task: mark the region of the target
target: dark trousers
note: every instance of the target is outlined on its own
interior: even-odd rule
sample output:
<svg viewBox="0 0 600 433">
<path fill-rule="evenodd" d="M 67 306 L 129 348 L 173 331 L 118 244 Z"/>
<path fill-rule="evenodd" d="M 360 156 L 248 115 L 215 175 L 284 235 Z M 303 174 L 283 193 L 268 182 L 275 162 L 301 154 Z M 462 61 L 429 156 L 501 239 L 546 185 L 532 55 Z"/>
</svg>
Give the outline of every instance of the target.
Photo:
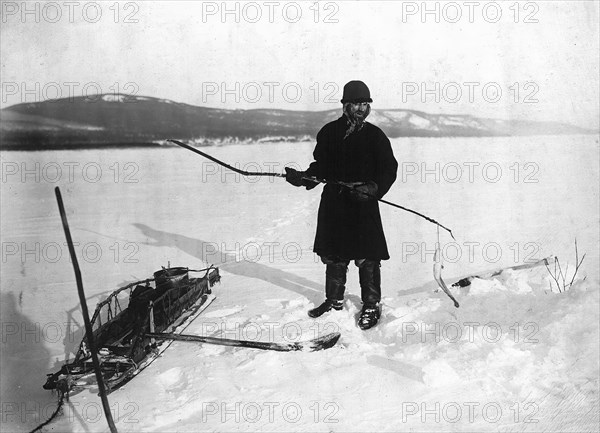
<svg viewBox="0 0 600 433">
<path fill-rule="evenodd" d="M 381 289 L 380 260 L 358 259 L 354 261 L 359 270 L 359 279 L 361 290 L 361 296 L 363 303 L 373 305 L 379 303 L 381 299 Z M 350 260 L 334 257 L 326 256 L 321 258 L 322 262 L 326 265 L 326 298 L 332 300 L 343 300 L 345 289 L 347 271 Z"/>
</svg>

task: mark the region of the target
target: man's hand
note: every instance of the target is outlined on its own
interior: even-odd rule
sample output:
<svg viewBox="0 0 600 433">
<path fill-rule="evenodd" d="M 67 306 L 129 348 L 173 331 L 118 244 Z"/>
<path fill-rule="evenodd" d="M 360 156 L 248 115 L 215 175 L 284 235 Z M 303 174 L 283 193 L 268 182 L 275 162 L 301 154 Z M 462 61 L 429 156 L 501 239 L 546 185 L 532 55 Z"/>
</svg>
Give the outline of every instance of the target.
<svg viewBox="0 0 600 433">
<path fill-rule="evenodd" d="M 378 187 L 376 183 L 372 181 L 365 182 L 355 183 L 351 184 L 350 197 L 355 200 L 362 202 L 366 201 L 373 200 L 378 190 Z"/>
<path fill-rule="evenodd" d="M 304 185 L 302 177 L 306 174 L 305 173 L 301 171 L 299 171 L 289 167 L 285 167 L 286 175 L 285 177 L 286 181 L 294 186 L 299 187 Z"/>
</svg>

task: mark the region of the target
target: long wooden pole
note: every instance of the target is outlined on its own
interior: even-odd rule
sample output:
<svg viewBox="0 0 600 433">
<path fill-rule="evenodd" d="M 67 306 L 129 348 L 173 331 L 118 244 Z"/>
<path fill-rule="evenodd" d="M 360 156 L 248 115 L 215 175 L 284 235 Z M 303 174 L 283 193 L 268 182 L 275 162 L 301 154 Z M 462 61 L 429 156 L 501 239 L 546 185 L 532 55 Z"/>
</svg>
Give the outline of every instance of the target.
<svg viewBox="0 0 600 433">
<path fill-rule="evenodd" d="M 55 187 L 55 192 L 66 238 L 75 274 L 78 291 L 86 332 L 86 336 L 89 344 L 100 396 L 107 421 L 111 432 L 117 433 L 117 431 L 110 409 L 103 377 L 101 373 L 100 365 L 97 354 L 97 350 L 94 339 L 92 326 L 90 320 L 79 266 L 70 232 L 61 194 L 59 187 Z"/>
<path fill-rule="evenodd" d="M 220 165 L 244 176 L 262 176 L 281 177 L 285 178 L 284 174 L 268 172 L 250 172 L 239 169 L 221 161 L 216 158 L 189 145 L 178 140 L 172 139 L 166 140 L 202 156 Z M 380 202 L 416 215 L 446 230 L 455 241 L 455 238 L 451 230 L 434 219 L 423 214 L 413 210 L 377 197 L 374 195 L 361 191 L 357 191 L 358 193 L 376 200 Z M 344 182 L 333 180 L 321 179 L 314 177 L 303 177 L 302 179 L 317 183 L 330 183 L 353 189 L 354 187 Z"/>
</svg>

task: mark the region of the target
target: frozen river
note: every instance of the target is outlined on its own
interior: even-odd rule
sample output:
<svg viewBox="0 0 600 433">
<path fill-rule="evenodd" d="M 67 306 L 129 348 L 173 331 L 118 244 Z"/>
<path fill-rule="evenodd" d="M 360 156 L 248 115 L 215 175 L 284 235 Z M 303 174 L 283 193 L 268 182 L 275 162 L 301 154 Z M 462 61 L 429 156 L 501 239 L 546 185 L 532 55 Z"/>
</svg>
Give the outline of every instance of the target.
<svg viewBox="0 0 600 433">
<path fill-rule="evenodd" d="M 278 178 L 244 178 L 176 146 L 161 148 L 2 153 L 1 214 L 2 258 L 0 290 L 2 298 L 2 424 L 9 430 L 28 431 L 53 411 L 54 398 L 41 388 L 46 374 L 75 352 L 82 330 L 76 289 L 53 190 L 56 185 L 61 187 L 91 309 L 106 294 L 126 283 L 148 277 L 163 265 L 199 267 L 208 262 L 221 266 L 223 277 L 217 309 L 233 320 L 255 320 L 263 309 L 268 318 L 301 320 L 308 305 L 323 298 L 324 268 L 312 252 L 320 188 L 307 192 Z M 574 238 L 580 254 L 587 253 L 581 272 L 597 291 L 599 230 L 599 138 L 589 135 L 498 138 L 408 138 L 392 140 L 399 165 L 398 179 L 385 199 L 426 214 L 454 230 L 455 242 L 444 231 L 440 232 L 447 282 L 460 276 L 555 255 L 565 264 L 574 265 Z M 430 295 L 440 302 L 448 311 L 451 303 L 441 295 L 432 293 L 432 260 L 437 236 L 435 226 L 411 214 L 380 205 L 391 257 L 382 267 L 384 303 L 393 314 L 377 329 L 378 343 L 389 346 L 397 330 L 392 325 L 401 308 L 413 305 L 404 298 L 414 295 L 422 302 Z M 168 402 L 178 386 L 183 390 L 177 395 L 190 397 L 191 371 L 180 372 L 172 361 L 148 390 L 162 389 L 157 398 L 171 408 L 163 413 L 160 405 L 148 410 L 149 398 L 114 392 L 122 430 L 255 430 L 258 425 L 206 420 L 176 411 L 176 402 Z M 308 167 L 314 143 L 236 145 L 203 148 L 211 155 L 246 170 L 283 172 L 283 166 Z M 396 416 L 385 401 L 398 405 L 399 397 L 372 391 L 382 399 L 380 412 L 367 405 L 367 418 L 381 420 L 381 424 L 360 424 L 352 412 L 361 406 L 356 396 L 322 389 L 339 404 L 340 423 L 265 423 L 264 429 L 336 430 L 405 429 L 409 424 L 389 424 Z M 245 365 L 239 352 L 208 350 L 207 354 L 241 372 L 204 391 L 217 401 L 234 392 L 242 375 L 267 374 L 272 357 L 263 366 L 252 357 Z M 74 431 L 103 431 L 105 421 L 84 422 L 93 416 L 70 407 L 59 428 Z M 495 424 L 422 424 L 410 424 L 416 431 L 495 429 Z M 255 398 L 299 401 L 309 412 L 310 397 L 285 394 L 292 389 L 267 381 L 272 393 Z M 355 340 L 368 344 L 365 334 L 349 329 L 345 347 L 351 352 Z M 353 363 L 348 358 L 343 382 L 348 389 L 364 389 L 349 378 Z M 359 293 L 356 269 L 351 266 L 348 290 L 353 296 Z M 386 352 L 389 359 L 399 359 L 401 348 L 388 346 Z M 196 404 L 197 413 L 208 414 L 215 407 Z M 302 372 L 290 369 L 290 380 L 302 380 Z M 394 370 L 371 359 L 370 368 Z M 320 363 L 308 358 L 299 360 L 312 368 Z M 446 386 L 438 381 L 420 380 L 427 386 Z M 357 362 L 368 353 L 359 348 Z M 505 428 L 520 431 L 526 427 L 511 425 Z M 456 358 L 474 356 L 462 351 Z M 471 310 L 481 312 L 481 302 Z M 87 402 L 98 401 L 90 393 Z M 597 332 L 597 319 L 590 332 Z M 328 381 L 337 373 L 327 372 Z M 128 424 L 127 417 L 139 421 Z"/>
</svg>

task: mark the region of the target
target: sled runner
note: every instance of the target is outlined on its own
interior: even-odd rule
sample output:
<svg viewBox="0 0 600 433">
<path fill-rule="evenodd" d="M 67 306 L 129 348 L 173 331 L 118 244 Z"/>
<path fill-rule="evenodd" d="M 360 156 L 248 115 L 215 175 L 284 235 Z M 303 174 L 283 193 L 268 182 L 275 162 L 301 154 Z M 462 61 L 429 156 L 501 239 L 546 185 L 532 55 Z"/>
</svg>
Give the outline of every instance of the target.
<svg viewBox="0 0 600 433">
<path fill-rule="evenodd" d="M 108 298 L 98 304 L 91 320 L 94 340 L 97 344 L 101 371 L 108 393 L 129 381 L 143 370 L 171 344 L 172 340 L 156 340 L 145 335 L 150 332 L 180 334 L 214 299 L 210 288 L 220 280 L 219 269 L 212 266 L 206 269 L 195 271 L 182 267 L 164 268 L 154 273 L 154 278 L 131 283 L 114 291 Z M 64 391 L 74 390 L 94 383 L 94 371 L 87 337 L 83 337 L 74 360 L 65 364 L 58 372 L 49 375 L 43 387 L 47 389 L 58 389 Z M 190 277 L 189 272 L 203 272 L 202 277 Z"/>
</svg>

